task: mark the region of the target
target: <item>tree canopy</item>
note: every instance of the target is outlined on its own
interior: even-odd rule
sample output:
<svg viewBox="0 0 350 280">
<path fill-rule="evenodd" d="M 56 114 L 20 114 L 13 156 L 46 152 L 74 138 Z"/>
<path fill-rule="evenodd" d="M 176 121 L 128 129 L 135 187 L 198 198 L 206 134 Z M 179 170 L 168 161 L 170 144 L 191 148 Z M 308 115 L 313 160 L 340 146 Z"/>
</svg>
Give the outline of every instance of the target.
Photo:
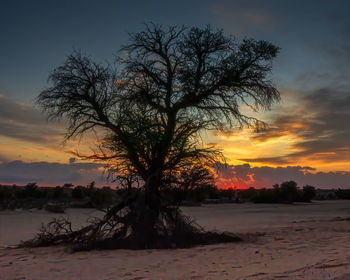
<svg viewBox="0 0 350 280">
<path fill-rule="evenodd" d="M 66 62 L 52 72 L 49 78 L 52 85 L 39 95 L 38 102 L 48 113 L 51 118 L 66 117 L 70 123 L 67 138 L 83 133 L 96 127 L 105 128 L 106 135 L 102 147 L 103 153 L 96 154 L 96 158 L 111 159 L 111 170 L 117 173 L 130 174 L 137 174 L 146 182 L 151 173 L 158 172 L 161 177 L 165 171 L 174 170 L 190 162 L 211 159 L 218 155 L 216 149 L 205 147 L 199 143 L 199 133 L 207 128 L 225 131 L 238 127 L 249 126 L 258 129 L 265 124 L 254 117 L 243 114 L 240 110 L 242 106 L 248 106 L 254 110 L 268 109 L 271 104 L 279 99 L 279 94 L 268 77 L 272 65 L 272 61 L 279 49 L 268 42 L 246 39 L 241 42 L 225 35 L 221 30 L 213 31 L 210 26 L 204 28 L 166 27 L 151 24 L 145 26 L 145 31 L 130 34 L 130 42 L 121 48 L 117 62 L 119 72 L 109 65 L 105 65 L 94 62 L 91 58 L 76 52 L 68 56 Z"/>
</svg>

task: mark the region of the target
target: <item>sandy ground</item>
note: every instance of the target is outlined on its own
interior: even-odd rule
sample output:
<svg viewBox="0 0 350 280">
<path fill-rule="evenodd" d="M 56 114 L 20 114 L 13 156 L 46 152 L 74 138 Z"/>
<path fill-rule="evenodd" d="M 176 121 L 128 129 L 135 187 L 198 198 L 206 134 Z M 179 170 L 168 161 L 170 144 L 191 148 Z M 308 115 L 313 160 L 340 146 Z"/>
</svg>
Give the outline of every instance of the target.
<svg viewBox="0 0 350 280">
<path fill-rule="evenodd" d="M 40 211 L 0 211 L 0 279 L 8 280 L 33 279 L 112 279 L 241 279 L 315 279 L 350 280 L 350 219 L 350 201 L 325 201 L 308 204 L 282 205 L 226 204 L 184 208 L 185 213 L 193 217 L 198 223 L 206 228 L 243 234 L 250 233 L 258 233 L 257 239 L 236 243 L 201 246 L 190 249 L 160 250 L 144 250 L 140 251 L 124 250 L 82 252 L 71 254 L 64 247 L 26 249 L 9 249 L 5 247 L 33 236 L 42 222 L 46 222 L 56 215 Z M 100 216 L 98 212 L 86 209 L 68 209 L 67 214 L 78 227 L 83 225 L 88 216 Z"/>
</svg>

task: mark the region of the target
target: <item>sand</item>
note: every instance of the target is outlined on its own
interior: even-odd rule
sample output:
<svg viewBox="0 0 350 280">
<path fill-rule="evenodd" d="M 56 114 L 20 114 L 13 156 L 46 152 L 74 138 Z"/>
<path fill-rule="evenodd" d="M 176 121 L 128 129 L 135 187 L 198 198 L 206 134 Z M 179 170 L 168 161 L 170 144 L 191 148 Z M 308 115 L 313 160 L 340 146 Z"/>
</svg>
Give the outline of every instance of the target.
<svg viewBox="0 0 350 280">
<path fill-rule="evenodd" d="M 236 232 L 243 235 L 252 234 L 252 238 L 245 242 L 201 246 L 189 249 L 157 250 L 144 250 L 140 251 L 124 250 L 82 252 L 71 254 L 63 247 L 26 249 L 9 249 L 4 247 L 16 244 L 22 239 L 26 239 L 34 234 L 42 222 L 46 222 L 56 215 L 41 211 L 0 211 L 0 280 L 31 279 L 135 279 L 295 279 L 319 279 L 350 280 L 350 221 L 346 218 L 350 217 L 350 201 L 325 201 L 308 204 L 286 205 L 225 204 L 183 208 L 184 212 L 196 219 L 198 223 L 208 229 Z M 69 209 L 66 214 L 80 227 L 88 216 L 100 216 L 99 212 L 88 209 Z"/>
</svg>

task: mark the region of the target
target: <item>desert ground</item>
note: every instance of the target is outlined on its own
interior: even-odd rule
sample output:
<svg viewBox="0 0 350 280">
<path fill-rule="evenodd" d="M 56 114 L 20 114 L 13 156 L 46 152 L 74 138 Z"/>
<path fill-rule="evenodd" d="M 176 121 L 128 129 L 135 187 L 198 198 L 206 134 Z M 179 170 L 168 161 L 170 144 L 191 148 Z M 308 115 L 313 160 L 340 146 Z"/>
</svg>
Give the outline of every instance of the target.
<svg viewBox="0 0 350 280">
<path fill-rule="evenodd" d="M 197 223 L 210 230 L 229 231 L 242 235 L 246 240 L 242 242 L 195 247 L 188 249 L 156 250 L 119 250 L 70 253 L 65 247 L 38 248 L 24 248 L 14 249 L 9 247 L 33 236 L 43 222 L 45 223 L 53 217 L 61 215 L 37 210 L 0 211 L 0 279 L 7 280 L 34 279 L 84 279 L 88 280 L 127 279 L 241 279 L 315 279 L 350 280 L 350 201 L 341 201 L 337 200 L 290 205 L 256 204 L 222 204 L 183 208 L 183 211 L 197 221 Z M 89 216 L 100 216 L 102 213 L 89 209 L 68 209 L 66 214 L 77 227 L 82 226 Z"/>
</svg>

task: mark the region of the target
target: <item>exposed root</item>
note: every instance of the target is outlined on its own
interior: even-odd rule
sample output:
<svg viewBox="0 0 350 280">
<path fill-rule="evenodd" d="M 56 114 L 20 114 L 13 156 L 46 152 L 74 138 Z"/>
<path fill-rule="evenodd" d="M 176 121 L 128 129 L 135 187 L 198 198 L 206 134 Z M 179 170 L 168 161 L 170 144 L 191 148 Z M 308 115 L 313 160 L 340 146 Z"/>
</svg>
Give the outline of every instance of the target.
<svg viewBox="0 0 350 280">
<path fill-rule="evenodd" d="M 71 245 L 74 251 L 96 249 L 118 249 L 122 248 L 127 249 L 164 248 L 181 248 L 201 245 L 218 243 L 233 242 L 241 240 L 238 236 L 228 233 L 207 232 L 187 217 L 183 215 L 178 208 L 170 207 L 161 207 L 156 219 L 151 219 L 149 214 L 151 212 L 139 198 L 134 197 L 126 200 L 111 208 L 102 219 L 95 218 L 89 221 L 90 224 L 78 230 L 72 230 L 71 222 L 64 218 L 56 218 L 47 225 L 42 227 L 39 233 L 31 240 L 23 242 L 21 246 L 34 247 L 60 245 Z"/>
</svg>

